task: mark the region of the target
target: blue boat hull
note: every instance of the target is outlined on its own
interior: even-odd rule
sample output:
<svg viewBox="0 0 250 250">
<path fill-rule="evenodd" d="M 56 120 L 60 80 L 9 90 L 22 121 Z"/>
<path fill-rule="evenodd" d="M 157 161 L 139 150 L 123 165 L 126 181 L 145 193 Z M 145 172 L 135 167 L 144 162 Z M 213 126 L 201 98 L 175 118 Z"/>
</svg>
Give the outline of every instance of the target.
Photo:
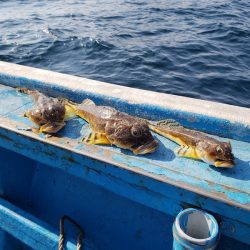
<svg viewBox="0 0 250 250">
<path fill-rule="evenodd" d="M 249 249 L 250 243 L 250 197 L 250 179 L 249 175 L 250 165 L 250 128 L 241 116 L 250 111 L 240 107 L 239 123 L 226 118 L 226 113 L 220 118 L 202 113 L 193 113 L 189 110 L 181 110 L 141 102 L 135 103 L 122 98 L 95 93 L 100 91 L 93 87 L 96 83 L 87 85 L 81 90 L 72 87 L 72 89 L 43 81 L 38 77 L 49 73 L 38 70 L 28 78 L 22 71 L 33 71 L 23 66 L 12 76 L 7 71 L 16 66 L 0 62 L 5 67 L 0 74 L 1 83 L 0 88 L 0 161 L 1 165 L 0 172 L 0 249 L 57 249 L 59 238 L 59 220 L 64 215 L 70 216 L 85 230 L 84 249 L 172 249 L 173 241 L 172 226 L 176 216 L 183 208 L 194 207 L 211 212 L 219 223 L 221 235 L 218 249 Z M 143 156 L 135 156 L 125 150 L 113 147 L 86 145 L 78 142 L 88 130 L 87 124 L 79 118 L 70 121 L 57 137 L 47 138 L 42 135 L 36 135 L 26 129 L 33 124 L 20 115 L 33 105 L 31 98 L 17 93 L 13 87 L 20 85 L 41 90 L 59 96 L 63 95 L 77 101 L 89 96 L 98 103 L 110 105 L 132 114 L 158 119 L 169 117 L 176 119 L 187 126 L 231 139 L 237 163 L 233 170 L 220 170 L 198 161 L 176 157 L 173 152 L 176 145 L 164 138 L 154 135 L 160 142 L 160 146 L 155 154 Z M 67 249 L 75 249 L 77 230 L 66 222 L 66 233 Z M 62 76 L 55 73 L 51 73 L 60 82 Z M 78 81 L 78 78 L 69 78 L 68 81 Z M 104 89 L 110 86 L 102 85 Z M 149 92 L 144 94 L 150 96 Z M 94 92 L 89 91 L 94 88 Z"/>
<path fill-rule="evenodd" d="M 5 218 L 0 208 L 1 227 L 6 226 L 3 221 L 8 221 L 10 228 L 9 233 L 2 231 L 0 249 L 23 249 L 23 244 L 28 245 L 33 249 L 57 249 L 59 237 L 59 221 L 62 216 L 66 214 L 73 218 L 83 226 L 86 234 L 85 245 L 85 249 L 165 249 L 171 249 L 173 240 L 172 233 L 172 227 L 175 217 L 140 204 L 131 200 L 118 195 L 104 188 L 71 175 L 66 172 L 54 168 L 48 165 L 40 163 L 8 150 L 1 148 L 1 154 L 0 161 L 2 162 L 0 176 L 5 176 L 1 181 L 2 198 L 0 201 L 0 206 L 5 206 L 6 208 L 16 206 L 26 213 L 24 218 L 31 216 L 38 218 L 38 223 L 24 229 L 24 223 L 19 223 L 15 220 L 15 216 L 20 215 L 21 211 L 17 211 L 17 215 L 13 215 L 12 220 Z M 222 235 L 218 249 L 249 249 L 249 245 L 245 244 Z M 67 236 L 73 244 L 68 244 L 68 249 L 76 249 L 74 245 L 76 237 L 76 231 L 69 227 L 67 231 Z M 39 227 L 45 227 L 42 229 L 49 231 L 37 238 L 32 239 L 32 235 L 40 233 Z M 100 175 L 91 169 L 89 174 Z M 26 232 L 30 230 L 30 235 Z M 14 240 L 10 234 L 14 235 Z M 12 205 L 5 201 L 8 200 Z"/>
</svg>

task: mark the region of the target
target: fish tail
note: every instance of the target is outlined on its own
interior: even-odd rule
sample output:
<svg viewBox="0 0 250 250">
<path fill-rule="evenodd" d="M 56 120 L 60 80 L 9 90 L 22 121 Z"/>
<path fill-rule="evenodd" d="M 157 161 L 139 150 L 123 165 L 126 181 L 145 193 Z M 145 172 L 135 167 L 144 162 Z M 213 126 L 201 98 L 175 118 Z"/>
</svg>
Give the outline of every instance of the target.
<svg viewBox="0 0 250 250">
<path fill-rule="evenodd" d="M 149 128 L 153 131 L 173 141 L 180 145 L 186 145 L 186 143 L 182 140 L 181 136 L 182 137 L 178 131 L 182 131 L 180 130 L 183 129 L 183 126 L 179 123 L 176 121 L 172 119 L 164 119 L 166 120 L 159 121 L 149 125 Z"/>
<path fill-rule="evenodd" d="M 66 106 L 67 106 L 73 110 L 76 110 L 77 108 L 77 106 L 78 104 L 72 101 L 65 98 L 60 98 L 59 100 Z"/>
<path fill-rule="evenodd" d="M 77 106 L 78 104 L 71 101 L 67 99 L 61 99 L 61 102 L 62 100 L 65 106 L 65 116 L 64 118 L 66 121 L 72 119 L 70 118 L 74 118 L 77 114 Z"/>
<path fill-rule="evenodd" d="M 17 88 L 16 88 L 18 92 L 30 95 L 34 97 L 36 99 L 39 93 L 37 90 L 31 90 L 27 88 L 23 87 L 19 87 Z"/>
<path fill-rule="evenodd" d="M 65 108 L 66 112 L 65 113 L 65 117 L 64 117 L 66 121 L 70 120 L 70 119 L 75 117 L 76 115 L 76 110 L 73 106 L 66 104 L 65 103 Z"/>
<path fill-rule="evenodd" d="M 22 87 L 17 87 L 16 90 L 21 93 L 28 94 L 29 94 L 30 90 L 26 88 Z"/>
</svg>

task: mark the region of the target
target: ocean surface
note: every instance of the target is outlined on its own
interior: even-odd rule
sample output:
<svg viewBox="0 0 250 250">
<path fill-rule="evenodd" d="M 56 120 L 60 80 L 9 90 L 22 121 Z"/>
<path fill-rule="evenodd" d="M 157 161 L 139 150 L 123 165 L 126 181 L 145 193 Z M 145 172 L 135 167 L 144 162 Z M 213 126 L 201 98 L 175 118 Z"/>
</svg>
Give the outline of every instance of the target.
<svg viewBox="0 0 250 250">
<path fill-rule="evenodd" d="M 122 85 L 179 95 L 227 103 L 240 106 L 250 107 L 250 1 L 244 0 L 187 0 L 183 1 L 173 0 L 122 1 L 68 0 L 63 1 L 47 0 L 34 1 L 28 0 L 9 0 L 0 2 L 0 60 L 71 74 Z"/>
</svg>

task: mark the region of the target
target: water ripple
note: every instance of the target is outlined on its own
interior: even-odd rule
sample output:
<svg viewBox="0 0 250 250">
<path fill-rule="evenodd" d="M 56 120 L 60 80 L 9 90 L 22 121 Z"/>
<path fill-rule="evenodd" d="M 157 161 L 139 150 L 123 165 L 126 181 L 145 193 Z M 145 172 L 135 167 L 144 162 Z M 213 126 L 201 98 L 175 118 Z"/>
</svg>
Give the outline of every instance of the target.
<svg viewBox="0 0 250 250">
<path fill-rule="evenodd" d="M 65 0 L 63 6 L 57 1 L 29 1 L 14 0 L 0 2 L 1 15 L 0 20 L 0 60 L 48 69 L 128 86 L 228 103 L 241 106 L 250 107 L 250 18 L 249 14 L 250 5 L 249 1 L 221 1 L 211 0 L 191 1 L 160 0 L 154 1 L 106 1 L 101 4 L 95 1 L 87 1 Z M 22 13 L 18 4 L 22 4 Z"/>
</svg>

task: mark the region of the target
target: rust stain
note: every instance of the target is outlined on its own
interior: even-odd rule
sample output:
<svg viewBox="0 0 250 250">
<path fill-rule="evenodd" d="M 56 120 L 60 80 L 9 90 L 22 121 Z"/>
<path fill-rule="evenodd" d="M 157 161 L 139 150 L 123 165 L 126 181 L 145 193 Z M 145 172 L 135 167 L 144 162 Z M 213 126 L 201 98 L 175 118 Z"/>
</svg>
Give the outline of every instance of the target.
<svg viewBox="0 0 250 250">
<path fill-rule="evenodd" d="M 80 165 L 80 162 L 76 161 L 72 156 L 73 155 L 68 155 L 70 156 L 66 156 L 61 158 L 62 160 L 66 160 L 68 162 L 72 164 L 76 164 Z"/>
<path fill-rule="evenodd" d="M 77 164 L 75 163 L 80 163 L 78 162 L 71 156 L 70 156 L 66 158 L 69 162 L 73 163 Z"/>
</svg>

